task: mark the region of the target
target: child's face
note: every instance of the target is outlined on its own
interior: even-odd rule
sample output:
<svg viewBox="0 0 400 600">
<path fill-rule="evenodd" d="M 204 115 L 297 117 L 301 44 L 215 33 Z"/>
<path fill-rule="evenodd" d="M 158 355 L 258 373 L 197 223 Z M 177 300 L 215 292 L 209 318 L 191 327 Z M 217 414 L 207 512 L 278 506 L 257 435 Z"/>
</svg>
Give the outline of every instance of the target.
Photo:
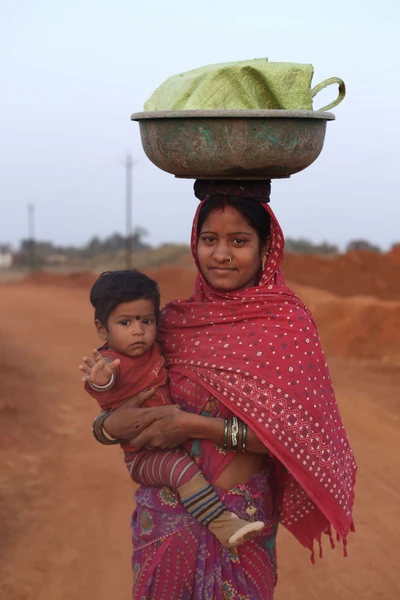
<svg viewBox="0 0 400 600">
<path fill-rule="evenodd" d="M 140 299 L 134 301 L 121 303 L 110 313 L 106 329 L 96 320 L 96 325 L 99 336 L 102 340 L 107 342 L 110 347 L 120 353 L 133 357 L 138 357 L 144 354 L 154 343 L 156 336 L 156 322 L 153 301 L 146 299 Z"/>
</svg>

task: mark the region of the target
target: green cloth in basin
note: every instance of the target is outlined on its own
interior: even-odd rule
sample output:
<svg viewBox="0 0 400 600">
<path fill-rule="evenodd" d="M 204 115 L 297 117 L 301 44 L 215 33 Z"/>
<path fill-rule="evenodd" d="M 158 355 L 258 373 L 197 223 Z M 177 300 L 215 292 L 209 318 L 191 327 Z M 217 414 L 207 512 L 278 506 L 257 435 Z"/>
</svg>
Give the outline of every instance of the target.
<svg viewBox="0 0 400 600">
<path fill-rule="evenodd" d="M 314 71 L 312 64 L 301 64 L 282 62 L 269 62 L 267 58 L 258 59 L 205 66 L 172 76 L 159 86 L 144 106 L 145 111 L 175 110 L 258 109 L 313 110 L 311 83 Z"/>
</svg>

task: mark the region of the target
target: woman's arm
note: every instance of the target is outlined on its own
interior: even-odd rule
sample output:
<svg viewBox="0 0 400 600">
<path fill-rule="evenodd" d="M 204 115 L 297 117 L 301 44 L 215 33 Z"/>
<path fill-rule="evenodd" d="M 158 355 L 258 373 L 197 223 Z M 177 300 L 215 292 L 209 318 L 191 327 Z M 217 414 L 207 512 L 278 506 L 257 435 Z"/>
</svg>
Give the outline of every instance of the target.
<svg viewBox="0 0 400 600">
<path fill-rule="evenodd" d="M 184 429 L 178 429 L 176 426 L 177 421 L 174 417 L 174 415 L 181 412 L 179 405 L 165 405 L 153 407 L 140 407 L 144 402 L 154 394 L 155 388 L 150 388 L 139 393 L 125 401 L 122 405 L 110 413 L 103 422 L 103 428 L 110 437 L 115 439 L 131 441 L 135 447 L 149 446 L 163 448 L 174 448 L 185 442 L 189 437 Z M 157 421 L 161 422 L 163 427 L 159 427 L 160 431 L 171 428 L 171 438 L 174 443 L 168 443 L 162 435 L 158 443 L 151 444 L 147 441 L 142 444 L 136 444 L 137 437 L 145 428 L 149 429 Z M 165 443 L 161 444 L 162 439 Z"/>
<path fill-rule="evenodd" d="M 196 419 L 193 423 L 193 435 L 189 435 L 192 438 L 208 439 L 220 445 L 223 445 L 224 439 L 224 418 L 216 418 L 204 417 L 200 415 L 190 415 L 196 417 Z M 270 454 L 269 449 L 263 444 L 252 430 L 248 426 L 247 431 L 247 438 L 246 449 L 250 452 L 262 454 Z"/>
<path fill-rule="evenodd" d="M 105 421 L 103 426 L 107 434 L 113 438 L 130 440 L 135 447 L 142 447 L 175 448 L 189 439 L 207 439 L 221 445 L 224 441 L 224 418 L 205 417 L 179 410 L 179 406 L 175 405 L 147 408 L 139 408 L 143 403 L 154 394 L 154 388 L 149 388 L 126 401 L 122 406 L 112 412 Z M 249 427 L 247 433 L 247 450 L 254 453 L 269 454 L 269 451 Z"/>
<path fill-rule="evenodd" d="M 161 415 L 150 423 L 147 422 L 151 415 L 144 415 L 140 420 L 140 424 L 133 436 L 132 443 L 137 447 L 149 446 L 163 448 L 174 448 L 190 438 L 197 439 L 206 439 L 221 445 L 224 443 L 224 419 L 215 417 L 206 417 L 182 411 L 170 411 L 164 415 Z M 250 452 L 261 454 L 270 454 L 269 450 L 258 438 L 252 430 L 248 427 L 246 450 Z"/>
</svg>

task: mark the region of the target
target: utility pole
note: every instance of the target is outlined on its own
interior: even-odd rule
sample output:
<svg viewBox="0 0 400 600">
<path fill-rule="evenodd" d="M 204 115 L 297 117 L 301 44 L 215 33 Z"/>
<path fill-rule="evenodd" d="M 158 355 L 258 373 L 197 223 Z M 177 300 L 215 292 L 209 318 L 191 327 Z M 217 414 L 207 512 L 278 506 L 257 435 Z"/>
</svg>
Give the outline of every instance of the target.
<svg viewBox="0 0 400 600">
<path fill-rule="evenodd" d="M 126 269 L 131 269 L 132 267 L 132 196 L 132 185 L 133 163 L 132 157 L 129 152 L 126 157 L 125 163 L 126 177 Z"/>
<path fill-rule="evenodd" d="M 28 206 L 28 232 L 29 248 L 30 266 L 31 270 L 34 270 L 36 266 L 35 245 L 35 205 L 31 202 Z"/>
</svg>

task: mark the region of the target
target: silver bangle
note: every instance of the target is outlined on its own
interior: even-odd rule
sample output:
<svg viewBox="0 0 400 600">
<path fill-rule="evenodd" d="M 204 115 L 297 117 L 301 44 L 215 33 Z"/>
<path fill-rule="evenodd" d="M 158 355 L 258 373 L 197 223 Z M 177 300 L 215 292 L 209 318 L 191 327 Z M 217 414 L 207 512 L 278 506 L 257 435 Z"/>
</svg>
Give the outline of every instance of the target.
<svg viewBox="0 0 400 600">
<path fill-rule="evenodd" d="M 112 388 L 115 380 L 114 373 L 112 373 L 111 377 L 108 383 L 102 386 L 89 382 L 89 386 L 92 390 L 100 392 L 105 392 Z"/>
</svg>

